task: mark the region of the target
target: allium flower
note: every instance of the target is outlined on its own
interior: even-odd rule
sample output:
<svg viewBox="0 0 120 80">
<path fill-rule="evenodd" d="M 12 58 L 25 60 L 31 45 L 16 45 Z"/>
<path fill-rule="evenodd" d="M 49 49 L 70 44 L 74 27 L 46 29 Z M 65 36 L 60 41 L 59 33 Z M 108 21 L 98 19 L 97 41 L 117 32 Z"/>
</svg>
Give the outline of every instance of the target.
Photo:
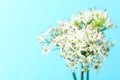
<svg viewBox="0 0 120 80">
<path fill-rule="evenodd" d="M 45 55 L 46 55 L 51 51 L 49 46 L 44 46 L 42 50 L 44 51 L 42 52 L 44 56 Z"/>
<path fill-rule="evenodd" d="M 78 64 L 82 64 L 83 66 L 82 71 L 87 71 L 89 67 L 97 70 L 101 68 L 104 58 L 106 58 L 110 49 L 111 46 L 113 46 L 113 42 L 107 41 L 104 36 L 104 31 L 112 26 L 113 26 L 112 22 L 108 17 L 108 15 L 106 11 L 98 10 L 83 10 L 85 11 L 80 11 L 80 12 L 77 16 L 75 15 L 72 16 L 71 20 L 67 22 L 63 21 L 58 21 L 58 26 L 54 28 L 52 28 L 38 37 L 39 41 L 43 44 L 43 51 L 47 53 L 44 54 L 46 54 L 51 51 L 50 48 L 54 49 L 53 48 L 53 47 L 58 49 L 60 49 L 60 56 L 64 58 L 66 60 L 67 64 L 67 66 L 74 70 L 75 69 L 78 67 Z M 50 47 L 51 45 L 52 47 Z"/>
</svg>

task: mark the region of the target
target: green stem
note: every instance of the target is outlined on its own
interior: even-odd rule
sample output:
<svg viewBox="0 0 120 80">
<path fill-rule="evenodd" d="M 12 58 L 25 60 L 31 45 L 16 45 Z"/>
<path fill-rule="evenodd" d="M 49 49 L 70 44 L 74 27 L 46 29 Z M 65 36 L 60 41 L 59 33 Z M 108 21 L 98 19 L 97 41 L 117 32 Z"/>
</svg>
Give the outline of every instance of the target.
<svg viewBox="0 0 120 80">
<path fill-rule="evenodd" d="M 72 71 L 72 73 L 74 80 L 77 80 L 76 77 L 75 71 Z"/>
<path fill-rule="evenodd" d="M 81 80 L 84 80 L 84 71 L 81 71 Z M 82 67 L 83 69 L 83 64 Z"/>
<path fill-rule="evenodd" d="M 87 77 L 86 75 L 87 78 L 85 79 L 89 80 L 89 69 L 87 72 Z"/>
</svg>

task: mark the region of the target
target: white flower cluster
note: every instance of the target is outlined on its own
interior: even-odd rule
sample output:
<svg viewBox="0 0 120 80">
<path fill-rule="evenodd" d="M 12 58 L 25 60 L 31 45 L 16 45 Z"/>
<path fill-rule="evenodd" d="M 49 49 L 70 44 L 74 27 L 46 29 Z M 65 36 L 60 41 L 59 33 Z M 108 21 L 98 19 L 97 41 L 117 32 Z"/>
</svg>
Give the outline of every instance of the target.
<svg viewBox="0 0 120 80">
<path fill-rule="evenodd" d="M 106 11 L 98 10 L 83 10 L 85 11 L 80 11 L 79 15 L 75 16 L 76 15 L 72 16 L 71 20 L 67 22 L 63 21 L 59 21 L 58 24 L 59 24 L 57 27 L 49 29 L 49 30 L 42 34 L 43 35 L 38 36 L 39 41 L 43 44 L 43 50 L 45 53 L 46 54 L 51 51 L 52 48 L 53 50 L 53 47 L 58 47 L 56 48 L 60 49 L 60 56 L 64 58 L 66 60 L 67 64 L 67 66 L 73 69 L 77 68 L 78 64 L 82 64 L 83 66 L 82 70 L 85 71 L 87 71 L 90 67 L 97 70 L 101 68 L 103 61 L 104 58 L 108 56 L 108 52 L 113 44 L 113 43 L 106 40 L 105 40 L 104 36 L 104 32 L 103 31 L 113 26 L 112 21 L 109 19 Z"/>
</svg>

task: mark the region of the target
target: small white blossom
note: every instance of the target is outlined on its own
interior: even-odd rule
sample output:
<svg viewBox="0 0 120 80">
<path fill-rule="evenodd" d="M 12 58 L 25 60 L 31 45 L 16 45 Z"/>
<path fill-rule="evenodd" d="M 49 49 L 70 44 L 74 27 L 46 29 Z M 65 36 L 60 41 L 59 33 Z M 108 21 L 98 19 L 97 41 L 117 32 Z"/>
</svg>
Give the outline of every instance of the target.
<svg viewBox="0 0 120 80">
<path fill-rule="evenodd" d="M 42 49 L 43 56 L 44 55 L 49 55 L 47 54 L 51 51 L 49 46 L 44 46 Z"/>
<path fill-rule="evenodd" d="M 38 41 L 40 42 L 44 42 L 45 41 L 45 37 L 41 35 L 42 36 L 38 36 Z"/>
<path fill-rule="evenodd" d="M 111 20 L 109 18 L 108 21 L 106 23 L 106 27 L 108 28 L 112 26 L 113 24 Z"/>
</svg>

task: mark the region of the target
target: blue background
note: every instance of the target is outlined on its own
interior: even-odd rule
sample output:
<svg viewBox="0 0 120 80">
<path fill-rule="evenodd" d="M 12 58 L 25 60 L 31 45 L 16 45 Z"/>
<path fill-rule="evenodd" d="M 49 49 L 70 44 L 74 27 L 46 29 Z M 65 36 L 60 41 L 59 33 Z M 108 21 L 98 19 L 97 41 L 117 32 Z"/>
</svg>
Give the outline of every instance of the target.
<svg viewBox="0 0 120 80">
<path fill-rule="evenodd" d="M 41 54 L 41 46 L 37 40 L 37 36 L 43 31 L 44 31 L 52 26 L 56 25 L 56 24 L 59 19 L 66 20 L 70 19 L 71 15 L 75 13 L 76 14 L 77 14 L 79 10 L 84 9 L 92 8 L 96 7 L 98 9 L 102 9 L 104 10 L 106 8 L 115 25 L 119 26 L 118 27 L 118 28 L 113 30 L 111 29 L 107 31 L 106 30 L 106 35 L 110 38 L 116 41 L 116 45 L 113 47 L 109 53 L 110 55 L 105 61 L 103 67 L 103 69 L 97 75 L 95 71 L 91 70 L 90 75 L 90 80 L 119 80 L 120 78 L 119 73 L 120 69 L 120 51 L 119 53 L 120 47 L 120 26 L 119 28 L 120 22 L 120 4 L 119 0 L 0 0 L 0 80 L 73 80 L 70 69 L 66 68 L 66 64 L 64 60 L 63 59 L 59 57 L 59 52 L 55 51 L 51 53 L 47 57 L 43 57 Z M 79 68 L 77 72 L 78 78 L 80 78 L 79 74 L 80 70 Z"/>
</svg>

